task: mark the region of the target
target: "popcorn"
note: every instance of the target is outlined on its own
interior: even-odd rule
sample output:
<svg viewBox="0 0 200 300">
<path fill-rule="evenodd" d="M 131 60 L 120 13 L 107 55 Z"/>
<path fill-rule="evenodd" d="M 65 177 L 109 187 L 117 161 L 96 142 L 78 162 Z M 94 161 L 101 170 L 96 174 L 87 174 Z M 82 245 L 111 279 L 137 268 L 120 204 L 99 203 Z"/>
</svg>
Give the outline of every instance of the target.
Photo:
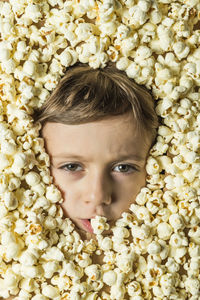
<svg viewBox="0 0 200 300">
<path fill-rule="evenodd" d="M 0 156 L 0 170 L 2 171 L 7 168 L 10 164 L 10 162 L 8 158 L 7 158 L 5 154 L 1 153 Z"/>
<path fill-rule="evenodd" d="M 116 256 L 116 264 L 119 269 L 124 273 L 129 273 L 132 269 L 133 263 L 135 256 L 134 252 L 128 253 L 128 255 L 126 252 L 119 254 Z"/>
<path fill-rule="evenodd" d="M 80 267 L 74 264 L 74 262 L 70 261 L 72 262 L 66 263 L 64 260 L 63 267 L 63 273 L 64 271 L 66 275 L 72 277 L 76 279 L 76 280 L 82 277 L 83 275 L 83 269 Z"/>
<path fill-rule="evenodd" d="M 101 234 L 104 230 L 108 230 L 109 229 L 109 225 L 105 222 L 108 220 L 104 217 L 97 216 L 93 219 L 91 219 L 91 223 L 93 230 L 95 234 Z"/>
<path fill-rule="evenodd" d="M 148 222 L 150 219 L 150 215 L 149 211 L 146 207 L 142 206 L 141 207 L 137 206 L 136 207 L 133 203 L 130 208 L 136 215 L 136 216 L 139 220 L 143 220 Z"/>
<path fill-rule="evenodd" d="M 0 245 L 0 297 L 8 298 L 10 294 L 21 300 L 26 299 L 43 300 L 48 298 L 65 299 L 122 299 L 127 296 L 135 300 L 156 298 L 197 299 L 199 292 L 199 246 L 200 242 L 199 223 L 199 151 L 200 108 L 198 88 L 200 81 L 198 13 L 199 9 L 199 0 L 172 2 L 168 0 L 157 1 L 139 0 L 116 1 L 108 0 L 96 3 L 92 0 L 74 1 L 50 0 L 46 3 L 29 2 L 10 0 L 10 2 L 0 2 L 0 67 L 1 71 L 0 86 L 0 133 L 0 199 L 0 226 L 1 230 Z M 31 116 L 34 109 L 41 106 L 65 73 L 65 69 L 80 61 L 94 68 L 104 68 L 109 60 L 115 62 L 117 68 L 126 72 L 127 76 L 151 89 L 156 102 L 156 111 L 160 118 L 157 140 L 151 149 L 147 161 L 147 184 L 137 196 L 128 213 L 123 213 L 121 217 L 111 229 L 111 235 L 102 236 L 103 231 L 109 229 L 106 219 L 98 216 L 92 221 L 97 240 L 82 241 L 73 224 L 68 218 L 63 219 L 63 212 L 58 204 L 62 202 L 61 194 L 54 185 L 48 169 L 50 165 L 49 157 L 44 151 L 44 144 L 42 138 L 38 138 L 40 127 L 33 124 Z M 97 264 L 93 258 L 93 254 L 102 256 L 103 264 Z M 180 274 L 183 266 L 185 275 Z M 102 291 L 108 285 L 108 291 Z"/>
<path fill-rule="evenodd" d="M 20 243 L 16 244 L 18 243 L 14 243 L 12 242 L 5 246 L 6 250 L 5 248 L 6 251 L 5 254 L 8 261 L 12 260 L 13 259 L 17 259 L 20 253 L 23 246 L 24 245 L 20 245 Z"/>
<path fill-rule="evenodd" d="M 152 255 L 156 254 L 159 254 L 161 250 L 161 247 L 159 243 L 155 241 L 151 242 L 148 246 L 148 250 L 149 254 L 154 254 Z"/>
<path fill-rule="evenodd" d="M 91 265 L 85 268 L 85 273 L 88 277 L 90 280 L 94 281 L 98 281 L 101 277 L 102 276 L 101 272 L 98 267 L 97 265 Z"/>
<path fill-rule="evenodd" d="M 18 201 L 14 194 L 11 192 L 5 192 L 4 195 L 4 201 L 5 205 L 9 211 L 15 210 L 18 206 Z"/>
<path fill-rule="evenodd" d="M 88 253 L 85 253 L 81 254 L 77 254 L 76 260 L 80 267 L 85 268 L 91 264 L 92 260 L 91 261 L 90 257 Z"/>
<path fill-rule="evenodd" d="M 158 224 L 157 230 L 159 238 L 164 239 L 162 240 L 166 240 L 169 239 L 173 231 L 171 226 L 168 223 L 164 222 L 160 222 L 162 223 Z"/>
<path fill-rule="evenodd" d="M 51 261 L 44 263 L 42 266 L 42 267 L 44 270 L 44 275 L 46 278 L 50 278 L 52 277 L 54 273 L 58 272 L 60 268 L 58 261 Z"/>
<path fill-rule="evenodd" d="M 46 192 L 46 198 L 52 202 L 53 203 L 55 203 L 61 201 L 61 195 L 60 191 L 56 189 L 53 185 L 51 185 L 47 187 Z"/>
<path fill-rule="evenodd" d="M 10 57 L 10 50 L 6 48 L 5 49 L 1 43 L 0 46 L 0 60 L 1 62 L 8 61 Z"/>
<path fill-rule="evenodd" d="M 185 227 L 183 219 L 180 215 L 176 214 L 172 214 L 169 218 L 169 222 L 172 227 L 174 227 L 172 228 L 176 230 L 183 229 Z"/>
<path fill-rule="evenodd" d="M 15 224 L 15 228 L 14 231 L 20 235 L 24 234 L 26 229 L 26 222 L 22 219 L 18 219 Z"/>
<path fill-rule="evenodd" d="M 25 177 L 25 179 L 28 185 L 33 186 L 37 185 L 40 181 L 40 177 L 39 174 L 35 173 L 37 172 L 32 171 L 28 173 Z"/>
<path fill-rule="evenodd" d="M 194 278 L 187 278 L 185 282 L 186 290 L 187 291 L 191 293 L 192 295 L 196 295 L 196 297 L 199 293 L 199 291 L 200 285 L 198 279 Z"/>
<path fill-rule="evenodd" d="M 140 71 L 140 66 L 134 62 L 132 62 L 132 64 L 131 62 L 126 70 L 126 72 L 127 76 L 134 79 L 139 75 Z"/>
<path fill-rule="evenodd" d="M 177 42 L 173 45 L 173 49 L 175 53 L 178 58 L 178 59 L 182 59 L 186 57 L 186 55 L 187 57 L 190 51 L 190 48 L 187 46 L 182 42 Z"/>
<path fill-rule="evenodd" d="M 151 175 L 159 173 L 160 169 L 160 167 L 158 163 L 155 158 L 151 158 L 151 156 L 147 161 L 146 169 L 148 174 Z"/>
<path fill-rule="evenodd" d="M 36 264 L 37 260 L 35 256 L 30 252 L 27 250 L 25 251 L 21 254 L 21 255 L 19 259 L 20 263 L 25 266 L 31 266 Z"/>
<path fill-rule="evenodd" d="M 110 270 L 106 272 L 103 274 L 103 282 L 109 286 L 113 286 L 116 282 L 117 278 L 117 273 L 116 275 L 115 271 Z"/>
<path fill-rule="evenodd" d="M 55 298 L 59 296 L 59 292 L 58 288 L 55 287 L 49 284 L 50 285 L 45 284 L 44 286 L 43 284 L 42 290 L 42 294 L 47 297 L 52 299 Z"/>
<path fill-rule="evenodd" d="M 122 285 L 120 286 L 115 284 L 115 286 L 114 284 L 111 288 L 111 299 L 115 299 L 119 300 L 124 298 L 125 290 L 125 289 L 124 285 Z"/>
<path fill-rule="evenodd" d="M 59 58 L 62 65 L 66 67 L 70 66 L 72 62 L 72 57 L 69 51 L 65 50 L 60 54 Z"/>
</svg>

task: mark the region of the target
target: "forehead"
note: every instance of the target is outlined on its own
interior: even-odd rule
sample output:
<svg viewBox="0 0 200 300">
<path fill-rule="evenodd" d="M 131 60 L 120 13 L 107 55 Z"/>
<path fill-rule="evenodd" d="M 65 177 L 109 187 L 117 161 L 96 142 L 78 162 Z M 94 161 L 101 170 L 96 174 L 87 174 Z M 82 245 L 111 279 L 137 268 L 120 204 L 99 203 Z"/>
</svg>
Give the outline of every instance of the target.
<svg viewBox="0 0 200 300">
<path fill-rule="evenodd" d="M 148 147 L 149 149 L 149 143 L 144 140 L 144 135 L 137 130 L 135 121 L 132 113 L 127 113 L 122 115 L 104 118 L 104 119 L 92 122 L 76 125 L 71 125 L 47 122 L 43 127 L 42 134 L 46 142 L 47 150 L 51 153 L 55 154 L 65 149 L 78 152 L 83 152 L 86 148 L 87 152 L 92 151 L 100 152 L 105 149 L 114 154 L 121 153 L 125 153 L 129 150 L 134 149 L 135 152 L 145 152 Z"/>
</svg>

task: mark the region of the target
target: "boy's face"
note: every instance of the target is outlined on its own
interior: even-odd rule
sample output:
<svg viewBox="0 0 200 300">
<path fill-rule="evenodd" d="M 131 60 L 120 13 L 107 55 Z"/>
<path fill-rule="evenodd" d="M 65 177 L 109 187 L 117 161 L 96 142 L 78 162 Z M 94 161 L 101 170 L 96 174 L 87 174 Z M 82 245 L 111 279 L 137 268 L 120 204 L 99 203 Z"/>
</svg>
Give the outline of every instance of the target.
<svg viewBox="0 0 200 300">
<path fill-rule="evenodd" d="M 108 223 L 116 220 L 121 216 L 122 212 L 128 211 L 130 204 L 134 202 L 136 196 L 145 183 L 146 172 L 145 167 L 146 160 L 152 140 L 147 141 L 144 136 L 136 132 L 135 127 L 135 122 L 132 113 L 127 113 L 122 115 L 111 117 L 101 120 L 78 125 L 69 125 L 47 122 L 44 126 L 42 132 L 45 142 L 46 149 L 50 156 L 51 162 L 51 173 L 54 179 L 54 182 L 62 193 L 64 201 L 61 205 L 66 216 L 70 218 L 82 230 L 92 233 L 90 220 L 97 215 L 104 216 L 108 219 Z"/>
</svg>

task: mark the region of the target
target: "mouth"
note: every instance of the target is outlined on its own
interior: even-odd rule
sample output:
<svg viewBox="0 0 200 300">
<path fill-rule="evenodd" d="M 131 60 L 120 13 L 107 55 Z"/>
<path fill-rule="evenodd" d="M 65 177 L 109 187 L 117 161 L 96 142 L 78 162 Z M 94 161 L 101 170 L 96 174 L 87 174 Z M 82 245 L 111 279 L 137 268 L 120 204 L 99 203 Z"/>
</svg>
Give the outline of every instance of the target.
<svg viewBox="0 0 200 300">
<path fill-rule="evenodd" d="M 80 219 L 82 225 L 85 231 L 90 232 L 88 233 L 93 233 L 93 229 L 91 225 L 91 219 Z"/>
<path fill-rule="evenodd" d="M 82 229 L 83 229 L 88 232 L 93 234 L 94 233 L 91 223 L 91 219 L 79 219 L 80 222 L 82 226 L 81 225 Z M 107 220 L 107 222 L 110 226 L 110 227 L 114 225 L 115 223 L 115 221 L 113 220 Z M 105 230 L 103 234 L 104 235 L 106 234 L 107 235 L 111 233 L 112 232 L 111 229 L 111 227 L 109 230 Z"/>
</svg>

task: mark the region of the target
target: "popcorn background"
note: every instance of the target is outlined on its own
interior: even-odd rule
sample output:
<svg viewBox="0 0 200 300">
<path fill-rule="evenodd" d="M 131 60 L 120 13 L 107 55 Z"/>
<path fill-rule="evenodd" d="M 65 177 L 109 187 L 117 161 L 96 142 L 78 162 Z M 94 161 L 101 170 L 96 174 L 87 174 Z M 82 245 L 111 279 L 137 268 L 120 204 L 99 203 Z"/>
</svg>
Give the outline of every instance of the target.
<svg viewBox="0 0 200 300">
<path fill-rule="evenodd" d="M 61 0 L 11 0 L 7 2 L 0 1 L 0 174 L 0 299 L 7 298 L 11 295 L 18 300 L 40 300 L 53 299 L 57 300 L 78 299 L 90 300 L 123 299 L 139 300 L 146 299 L 183 299 L 198 300 L 200 292 L 200 192 L 200 54 L 200 0 L 104 0 L 100 1 L 86 0 L 65 1 Z M 69 67 L 78 61 L 89 64 L 92 68 L 105 67 L 109 60 L 115 62 L 118 69 L 123 70 L 139 84 L 144 84 L 153 91 L 156 103 L 156 111 L 161 120 L 156 144 L 152 148 L 147 163 L 147 185 L 137 197 L 135 204 L 131 205 L 129 213 L 124 213 L 112 229 L 112 236 L 103 237 L 102 232 L 108 225 L 104 218 L 97 217 L 92 223 L 98 240 L 82 241 L 70 220 L 64 217 L 60 204 L 62 200 L 60 192 L 54 187 L 49 171 L 49 156 L 45 153 L 43 140 L 39 136 L 40 125 L 34 124 L 31 116 L 35 108 L 41 106 Z M 99 265 L 92 259 L 94 255 L 103 255 L 103 264 Z"/>
</svg>

